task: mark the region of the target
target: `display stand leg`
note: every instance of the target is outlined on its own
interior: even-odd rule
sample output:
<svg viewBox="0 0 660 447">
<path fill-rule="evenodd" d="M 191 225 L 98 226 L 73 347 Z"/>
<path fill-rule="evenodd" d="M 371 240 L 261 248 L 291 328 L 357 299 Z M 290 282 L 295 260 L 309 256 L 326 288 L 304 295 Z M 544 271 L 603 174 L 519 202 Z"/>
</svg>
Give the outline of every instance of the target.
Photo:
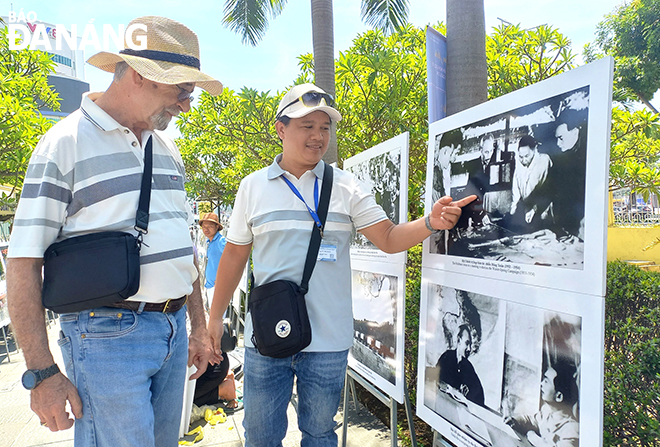
<svg viewBox="0 0 660 447">
<path fill-rule="evenodd" d="M 7 339 L 6 331 L 5 330 L 5 326 L 3 326 L 2 329 L 2 333 L 3 341 L 5 346 L 7 358 L 8 362 L 11 362 L 10 355 L 9 347 Z"/>
<path fill-rule="evenodd" d="M 391 447 L 397 447 L 398 443 L 397 415 L 397 402 L 390 397 L 389 401 L 390 410 L 391 432 Z"/>
<path fill-rule="evenodd" d="M 350 382 L 350 388 L 351 394 L 353 398 L 352 400 L 354 405 L 354 409 L 357 413 L 358 409 L 357 404 L 357 395 L 355 386 L 355 382 L 351 377 Z"/>
<path fill-rule="evenodd" d="M 347 429 L 347 416 L 349 396 L 353 383 L 347 371 L 345 377 L 344 394 L 343 407 L 342 430 L 342 447 L 346 447 Z M 353 394 L 354 400 L 355 398 L 355 394 Z"/>
<path fill-rule="evenodd" d="M 406 379 L 405 381 L 405 377 L 403 383 L 404 390 L 404 394 L 406 414 L 409 428 L 409 431 L 411 439 L 411 443 L 412 447 L 417 447 L 416 432 L 415 434 L 413 415 L 411 404 L 410 402 Z"/>
<path fill-rule="evenodd" d="M 392 447 L 397 447 L 398 441 L 397 418 L 397 402 L 390 396 L 386 395 L 362 377 L 350 367 L 347 368 L 345 385 L 343 422 L 342 433 L 342 447 L 346 447 L 347 425 L 348 395 L 352 390 L 355 407 L 357 412 L 357 399 L 355 391 L 355 383 L 356 381 L 374 396 L 390 408 L 390 416 L 391 424 L 390 428 L 391 434 L 391 443 Z M 405 406 L 411 438 L 412 447 L 417 447 L 417 443 L 412 420 L 412 412 L 408 395 L 407 387 L 404 380 Z"/>
<path fill-rule="evenodd" d="M 440 433 L 434 429 L 433 434 L 434 434 L 433 439 L 433 447 L 454 447 L 446 441 L 444 439 Z"/>
</svg>

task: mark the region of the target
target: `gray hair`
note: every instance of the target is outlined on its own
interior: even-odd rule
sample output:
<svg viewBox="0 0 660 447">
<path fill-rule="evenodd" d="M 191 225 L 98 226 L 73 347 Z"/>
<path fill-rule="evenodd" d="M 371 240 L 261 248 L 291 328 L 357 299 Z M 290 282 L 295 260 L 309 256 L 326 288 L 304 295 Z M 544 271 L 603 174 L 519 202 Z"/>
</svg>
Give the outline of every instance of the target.
<svg viewBox="0 0 660 447">
<path fill-rule="evenodd" d="M 116 63 L 115 68 L 113 80 L 116 81 L 120 81 L 127 71 L 129 66 L 127 62 L 123 61 L 121 61 Z"/>
</svg>

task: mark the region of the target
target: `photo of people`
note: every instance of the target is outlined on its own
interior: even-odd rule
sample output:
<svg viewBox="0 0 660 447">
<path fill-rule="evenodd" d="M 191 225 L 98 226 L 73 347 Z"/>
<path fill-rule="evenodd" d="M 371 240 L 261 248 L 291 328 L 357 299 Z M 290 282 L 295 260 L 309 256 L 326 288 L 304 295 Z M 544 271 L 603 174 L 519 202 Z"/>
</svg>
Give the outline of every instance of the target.
<svg viewBox="0 0 660 447">
<path fill-rule="evenodd" d="M 583 316 L 526 304 L 523 300 L 502 298 L 510 288 L 490 285 L 494 296 L 443 285 L 427 280 L 423 285 L 420 334 L 418 414 L 443 435 L 458 446 L 472 446 L 476 442 L 497 447 L 524 447 L 535 446 L 574 447 L 590 444 L 583 439 L 584 431 L 581 427 L 583 359 Z M 545 291 L 531 292 L 535 301 L 548 295 Z"/>
<path fill-rule="evenodd" d="M 584 233 L 587 133 L 589 106 L 589 87 L 585 86 L 462 127 L 437 134 L 435 138 L 432 198 L 447 194 L 457 199 L 474 194 L 479 198 L 466 208 L 456 228 L 448 232 L 434 234 L 428 248 L 431 253 L 541 265 L 582 270 L 584 262 Z"/>
<path fill-rule="evenodd" d="M 354 330 L 353 345 L 349 352 L 349 366 L 365 378 L 399 402 L 403 402 L 403 392 L 402 373 L 403 369 L 404 305 L 404 288 L 405 278 L 404 267 L 386 263 L 368 263 L 356 261 L 353 266 L 352 275 L 352 293 Z"/>
<path fill-rule="evenodd" d="M 427 380 L 436 381 L 437 392 L 429 398 L 434 401 L 439 393 L 443 394 L 442 399 L 451 403 L 474 404 L 482 407 L 495 409 L 499 408 L 501 396 L 498 390 L 502 381 L 505 313 L 503 303 L 488 296 L 471 293 L 461 290 L 434 284 L 429 286 L 427 321 L 426 358 Z M 433 407 L 435 403 L 427 401 L 427 406 Z"/>
<path fill-rule="evenodd" d="M 463 208 L 459 221 L 453 229 L 434 233 L 423 243 L 422 264 L 424 268 L 556 289 L 595 296 L 605 296 L 606 223 L 608 206 L 609 144 L 610 137 L 612 60 L 603 59 L 496 98 L 429 124 L 425 209 L 428 213 L 437 197 L 449 195 L 455 200 L 474 195 L 476 199 Z"/>
<path fill-rule="evenodd" d="M 408 134 L 407 132 L 377 145 L 344 161 L 343 168 L 371 187 L 377 203 L 383 208 L 389 219 L 398 224 L 407 221 L 408 153 Z M 351 242 L 351 256 L 366 259 L 379 259 L 394 262 L 405 262 L 405 253 L 389 255 L 381 251 L 362 234 L 353 230 Z"/>
</svg>

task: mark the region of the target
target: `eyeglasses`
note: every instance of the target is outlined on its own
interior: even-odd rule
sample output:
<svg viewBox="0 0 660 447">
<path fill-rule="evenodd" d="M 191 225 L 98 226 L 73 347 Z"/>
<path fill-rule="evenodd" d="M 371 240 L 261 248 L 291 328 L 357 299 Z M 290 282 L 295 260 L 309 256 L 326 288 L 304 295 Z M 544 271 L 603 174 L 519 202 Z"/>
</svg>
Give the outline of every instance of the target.
<svg viewBox="0 0 660 447">
<path fill-rule="evenodd" d="M 180 92 L 178 96 L 177 95 L 177 100 L 180 102 L 184 102 L 188 99 L 191 103 L 194 99 L 194 95 L 191 95 L 192 91 L 189 91 L 177 84 L 174 85 L 179 88 Z M 193 89 L 194 91 L 194 86 Z"/>
<path fill-rule="evenodd" d="M 332 107 L 334 104 L 334 98 L 330 95 L 326 93 L 314 92 L 308 92 L 291 102 L 281 109 L 281 111 L 276 115 L 276 119 L 278 119 L 282 116 L 284 111 L 289 107 L 299 101 L 303 103 L 304 106 L 309 107 L 315 107 L 319 105 L 322 99 L 324 100 L 326 105 Z"/>
</svg>

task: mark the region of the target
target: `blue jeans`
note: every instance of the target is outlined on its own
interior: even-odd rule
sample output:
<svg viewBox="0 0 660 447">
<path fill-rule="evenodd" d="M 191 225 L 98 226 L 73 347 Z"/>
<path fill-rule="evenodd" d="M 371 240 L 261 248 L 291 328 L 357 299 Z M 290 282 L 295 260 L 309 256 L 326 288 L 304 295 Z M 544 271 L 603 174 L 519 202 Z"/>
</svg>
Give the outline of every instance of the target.
<svg viewBox="0 0 660 447">
<path fill-rule="evenodd" d="M 260 355 L 255 348 L 245 348 L 244 396 L 244 409 L 245 447 L 281 447 L 288 425 L 286 413 L 287 407 L 292 395 L 294 375 L 297 379 L 298 407 L 298 424 L 302 434 L 301 447 L 336 447 L 338 442 L 334 417 L 337 412 L 346 371 L 348 350 L 337 352 L 302 352 L 283 359 L 277 359 Z"/>
<path fill-rule="evenodd" d="M 75 313 L 61 314 L 60 323 L 64 337 L 59 340 L 68 377 L 77 388 L 83 404 L 83 417 L 75 422 L 75 447 L 177 447 L 187 361 L 186 306 L 175 313 L 139 312 L 122 309 L 103 307 Z"/>
</svg>

